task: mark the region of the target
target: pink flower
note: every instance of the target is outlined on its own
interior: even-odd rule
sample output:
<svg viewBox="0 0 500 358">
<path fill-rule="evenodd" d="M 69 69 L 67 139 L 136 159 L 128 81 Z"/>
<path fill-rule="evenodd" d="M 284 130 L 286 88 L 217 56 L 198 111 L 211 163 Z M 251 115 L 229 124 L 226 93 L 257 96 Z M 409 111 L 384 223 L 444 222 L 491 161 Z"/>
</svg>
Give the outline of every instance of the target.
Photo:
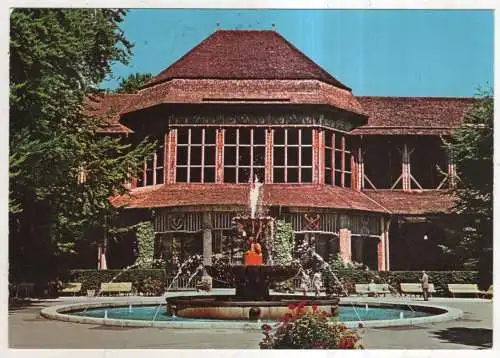
<svg viewBox="0 0 500 358">
<path fill-rule="evenodd" d="M 295 310 L 296 306 L 297 305 L 291 304 L 289 304 L 288 307 L 288 309 L 293 310 Z"/>
<path fill-rule="evenodd" d="M 310 307 L 312 307 L 312 311 L 315 312 L 318 310 L 318 306 L 314 304 Z"/>
</svg>

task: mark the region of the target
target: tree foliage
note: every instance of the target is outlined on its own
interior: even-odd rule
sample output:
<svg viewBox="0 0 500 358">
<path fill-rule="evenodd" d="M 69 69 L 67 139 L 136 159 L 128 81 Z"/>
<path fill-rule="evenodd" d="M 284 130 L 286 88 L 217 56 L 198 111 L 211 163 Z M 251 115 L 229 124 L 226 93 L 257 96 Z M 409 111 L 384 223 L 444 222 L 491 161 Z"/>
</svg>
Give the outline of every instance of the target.
<svg viewBox="0 0 500 358">
<path fill-rule="evenodd" d="M 282 220 L 275 221 L 276 231 L 275 237 L 273 241 L 273 259 L 275 264 L 282 265 L 288 265 L 292 263 L 293 259 L 292 255 L 294 247 L 294 237 L 293 228 L 291 224 L 286 222 Z"/>
<path fill-rule="evenodd" d="M 140 87 L 150 80 L 152 77 L 152 73 L 141 73 L 137 72 L 133 74 L 130 74 L 127 78 L 122 78 L 116 91 L 118 93 L 134 93 L 138 91 Z"/>
<path fill-rule="evenodd" d="M 110 74 L 112 62 L 127 63 L 132 46 L 126 39 L 119 26 L 127 12 L 122 10 L 100 9 L 15 9 L 11 14 L 10 66 L 10 193 L 11 253 L 16 259 L 34 262 L 44 257 L 52 264 L 51 255 L 74 250 L 75 243 L 80 240 L 105 236 L 105 220 L 110 223 L 116 213 L 107 199 L 112 195 L 126 192 L 123 183 L 135 172 L 146 155 L 152 151 L 152 144 L 144 142 L 135 147 L 125 143 L 122 138 L 96 135 L 96 131 L 103 119 L 85 115 L 84 105 L 90 94 L 96 92 L 98 84 Z M 86 180 L 77 181 L 77 177 L 83 174 Z"/>
<path fill-rule="evenodd" d="M 455 131 L 447 144 L 450 153 L 456 166 L 460 184 L 454 189 L 455 204 L 453 210 L 463 221 L 463 227 L 455 246 L 446 248 L 451 252 L 460 253 L 473 264 L 483 266 L 486 271 L 491 271 L 492 251 L 493 229 L 493 118 L 494 114 L 493 95 L 492 90 L 481 92 L 470 109 L 464 114 L 462 126 Z M 485 281 L 483 288 L 490 280 L 487 276 L 480 275 Z"/>
</svg>

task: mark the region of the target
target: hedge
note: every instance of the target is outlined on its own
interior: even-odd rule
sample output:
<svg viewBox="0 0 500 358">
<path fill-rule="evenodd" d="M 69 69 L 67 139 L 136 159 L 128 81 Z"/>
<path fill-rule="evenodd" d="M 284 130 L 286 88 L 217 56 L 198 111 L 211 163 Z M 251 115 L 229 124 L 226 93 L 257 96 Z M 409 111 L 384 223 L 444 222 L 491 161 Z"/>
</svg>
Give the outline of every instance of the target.
<svg viewBox="0 0 500 358">
<path fill-rule="evenodd" d="M 419 283 L 422 276 L 422 271 L 372 271 L 345 269 L 347 270 L 332 270 L 335 274 L 344 284 L 349 293 L 354 293 L 355 288 L 354 283 L 369 283 L 373 278 L 376 283 L 387 283 L 398 290 L 401 282 L 410 283 Z M 449 296 L 447 284 L 452 283 L 477 283 L 478 275 L 478 271 L 426 271 L 429 277 L 429 282 L 435 285 L 436 292 L 435 296 Z M 325 284 L 326 287 L 332 287 L 334 279 L 327 271 L 324 272 Z"/>
<path fill-rule="evenodd" d="M 101 283 L 111 282 L 132 282 L 132 290 L 137 293 L 142 293 L 148 295 L 160 295 L 164 293 L 165 289 L 166 275 L 165 270 L 161 269 L 132 269 L 128 271 L 114 269 L 112 270 L 79 269 L 79 270 L 70 270 L 70 282 L 82 282 L 82 293 L 85 293 L 88 289 L 98 291 Z M 118 276 L 113 280 L 113 278 L 118 275 Z"/>
</svg>

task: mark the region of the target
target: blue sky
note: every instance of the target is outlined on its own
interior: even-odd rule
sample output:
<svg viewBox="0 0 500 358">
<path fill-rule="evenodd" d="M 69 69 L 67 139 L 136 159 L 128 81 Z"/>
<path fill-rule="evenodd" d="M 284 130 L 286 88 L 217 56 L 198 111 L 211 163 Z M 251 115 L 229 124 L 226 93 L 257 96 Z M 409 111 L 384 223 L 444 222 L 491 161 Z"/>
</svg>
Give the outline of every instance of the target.
<svg viewBox="0 0 500 358">
<path fill-rule="evenodd" d="M 492 11 L 410 10 L 207 10 L 185 9 L 132 9 L 128 14 L 122 26 L 127 38 L 135 44 L 133 58 L 128 66 L 117 64 L 112 67 L 115 77 L 124 77 L 133 72 L 149 72 L 157 74 L 217 29 L 270 29 L 274 28 L 308 56 L 343 83 L 351 87 L 355 95 L 408 96 L 473 96 L 480 86 L 493 85 L 493 36 L 494 20 Z M 117 78 L 104 82 L 102 87 L 115 88 L 118 82 Z"/>
</svg>

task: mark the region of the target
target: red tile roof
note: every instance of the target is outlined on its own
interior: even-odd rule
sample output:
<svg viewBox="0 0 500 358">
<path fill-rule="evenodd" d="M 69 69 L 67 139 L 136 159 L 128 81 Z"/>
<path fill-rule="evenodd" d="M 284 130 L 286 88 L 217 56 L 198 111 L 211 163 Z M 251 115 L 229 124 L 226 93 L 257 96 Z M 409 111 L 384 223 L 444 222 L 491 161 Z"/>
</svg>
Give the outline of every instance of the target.
<svg viewBox="0 0 500 358">
<path fill-rule="evenodd" d="M 364 113 L 356 98 L 349 91 L 315 80 L 243 80 L 185 79 L 175 79 L 142 90 L 134 97 L 130 98 L 129 105 L 121 113 L 131 112 L 164 103 L 255 103 L 308 104 L 323 104 L 360 114 Z"/>
<path fill-rule="evenodd" d="M 365 190 L 364 193 L 371 198 L 389 210 L 394 214 L 409 215 L 443 214 L 450 213 L 450 210 L 453 206 L 453 198 L 447 191 L 429 190 L 415 190 L 410 192 L 399 190 Z"/>
<path fill-rule="evenodd" d="M 84 110 L 86 114 L 100 118 L 102 118 L 102 125 L 98 132 L 101 133 L 122 133 L 124 134 L 133 132 L 129 128 L 119 123 L 120 115 L 122 111 L 136 95 L 132 94 L 118 94 L 108 93 L 106 94 L 95 94 L 87 96 L 84 103 Z"/>
<path fill-rule="evenodd" d="M 139 208 L 185 206 L 214 205 L 225 205 L 248 206 L 249 184 L 165 184 L 155 186 L 133 189 L 129 195 L 122 196 L 111 199 L 112 204 L 117 207 L 124 206 L 128 208 Z M 362 193 L 351 189 L 323 185 L 291 184 L 265 184 L 263 188 L 262 199 L 265 206 L 280 206 L 328 208 L 388 213 L 383 207 Z"/>
<path fill-rule="evenodd" d="M 432 97 L 361 97 L 356 97 L 369 117 L 367 124 L 357 128 L 350 133 L 353 135 L 371 135 L 375 134 L 384 135 L 401 135 L 405 134 L 424 135 L 426 134 L 430 135 L 449 134 L 453 128 L 461 126 L 463 113 L 473 104 L 474 98 L 454 98 Z"/>
<path fill-rule="evenodd" d="M 219 30 L 208 37 L 173 64 L 152 79 L 146 86 L 149 86 L 173 79 L 275 79 L 289 80 L 294 79 L 316 79 L 344 89 L 350 90 L 349 88 L 330 75 L 279 34 L 273 31 L 265 30 Z"/>
</svg>

